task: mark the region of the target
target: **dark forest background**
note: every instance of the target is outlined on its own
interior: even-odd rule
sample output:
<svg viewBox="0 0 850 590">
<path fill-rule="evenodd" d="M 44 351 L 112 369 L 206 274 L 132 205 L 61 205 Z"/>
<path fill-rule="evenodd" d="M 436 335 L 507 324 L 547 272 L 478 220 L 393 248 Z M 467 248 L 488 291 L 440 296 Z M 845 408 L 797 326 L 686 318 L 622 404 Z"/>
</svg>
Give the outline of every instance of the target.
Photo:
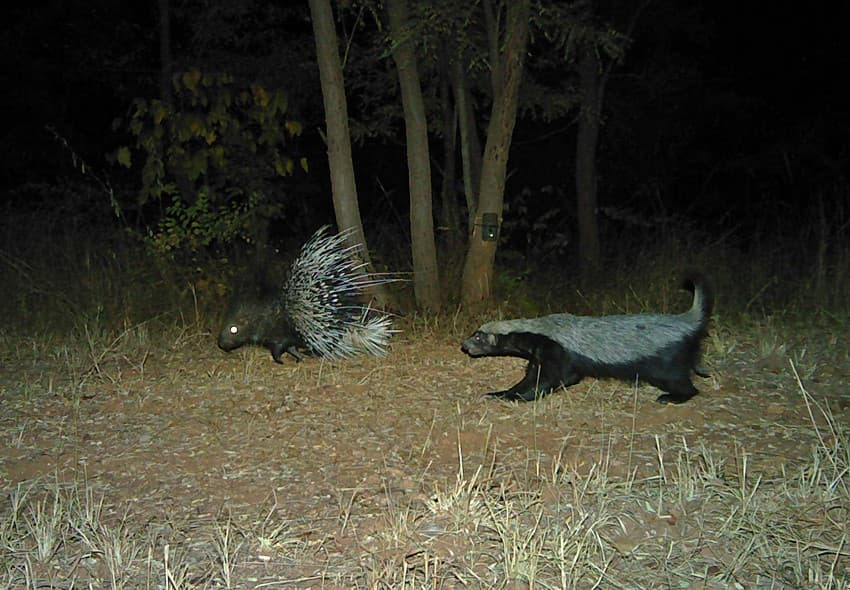
<svg viewBox="0 0 850 590">
<path fill-rule="evenodd" d="M 838 285 L 829 296 L 839 296 L 848 254 L 850 123 L 842 75 L 848 68 L 848 45 L 839 16 L 823 6 L 777 3 L 746 8 L 731 2 L 684 3 L 657 0 L 633 6 L 641 11 L 606 84 L 597 161 L 598 211 L 603 260 L 600 284 L 613 275 L 658 269 L 658 277 L 694 263 L 706 266 L 731 286 L 746 282 L 752 293 L 801 277 L 800 290 L 816 282 Z M 149 101 L 161 95 L 160 16 L 157 3 L 90 1 L 43 2 L 8 7 L 0 33 L 3 128 L 0 134 L 0 194 L 4 232 L 0 265 L 17 294 L 6 301 L 25 311 L 35 300 L 71 298 L 63 285 L 80 280 L 62 274 L 93 264 L 113 278 L 90 292 L 115 293 L 108 305 L 128 310 L 130 294 L 140 292 L 142 279 L 178 292 L 221 298 L 226 279 L 240 271 L 247 250 L 243 233 L 193 246 L 160 240 L 169 204 L 146 193 L 137 140 L 129 128 L 139 99 Z M 273 195 L 262 230 L 272 246 L 291 252 L 320 225 L 334 222 L 323 133 L 324 119 L 312 29 L 307 4 L 170 0 L 172 72 L 231 76 L 234 85 L 257 85 L 285 96 L 288 131 L 283 148 L 289 170 L 264 187 Z M 498 257 L 503 294 L 517 288 L 515 278 L 561 285 L 578 277 L 575 198 L 576 113 L 569 98 L 575 90 L 575 71 L 567 60 L 557 61 L 541 32 L 531 30 L 516 128 L 511 146 Z M 403 120 L 392 62 L 386 56 L 379 4 L 348 2 L 334 5 L 349 104 L 360 205 L 368 242 L 380 268 L 403 272 L 410 270 L 407 186 Z M 443 177 L 439 115 L 439 67 L 424 65 L 421 84 L 428 104 L 434 187 L 451 182 L 461 191 L 460 177 Z M 452 267 L 459 254 L 439 238 L 442 276 L 452 294 Z M 122 165 L 121 149 L 134 145 L 133 166 Z M 137 276 L 143 260 L 157 272 Z"/>
</svg>

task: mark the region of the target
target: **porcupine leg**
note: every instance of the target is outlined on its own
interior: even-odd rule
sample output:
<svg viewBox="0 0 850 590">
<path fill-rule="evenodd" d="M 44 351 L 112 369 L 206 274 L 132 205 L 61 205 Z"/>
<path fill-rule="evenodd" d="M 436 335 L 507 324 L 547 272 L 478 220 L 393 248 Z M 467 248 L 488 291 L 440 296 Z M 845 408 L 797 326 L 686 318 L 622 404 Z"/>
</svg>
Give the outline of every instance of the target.
<svg viewBox="0 0 850 590">
<path fill-rule="evenodd" d="M 281 358 L 284 352 L 289 354 L 298 362 L 302 361 L 304 357 L 297 350 L 295 345 L 289 345 L 285 342 L 274 342 L 269 345 L 269 349 L 273 357 L 274 361 L 280 364 L 284 364 Z"/>
<path fill-rule="evenodd" d="M 299 362 L 303 360 L 304 356 L 300 354 L 297 350 L 295 346 L 291 346 L 286 349 L 286 352 L 292 356 L 296 361 L 297 362 Z"/>
</svg>

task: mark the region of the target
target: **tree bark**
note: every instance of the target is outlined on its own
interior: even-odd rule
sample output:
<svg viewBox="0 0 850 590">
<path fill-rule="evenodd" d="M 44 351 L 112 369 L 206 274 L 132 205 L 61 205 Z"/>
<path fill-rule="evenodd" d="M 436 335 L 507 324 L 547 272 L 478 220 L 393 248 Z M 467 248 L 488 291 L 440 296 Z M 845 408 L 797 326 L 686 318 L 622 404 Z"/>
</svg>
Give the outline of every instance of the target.
<svg viewBox="0 0 850 590">
<path fill-rule="evenodd" d="M 603 85 L 595 48 L 591 45 L 586 45 L 582 50 L 579 60 L 579 68 L 581 99 L 581 110 L 578 122 L 576 145 L 576 190 L 579 248 L 579 264 L 582 277 L 587 278 L 601 270 L 601 252 L 597 216 L 597 190 L 596 155 L 599 132 Z"/>
<path fill-rule="evenodd" d="M 416 61 L 415 48 L 409 37 L 407 0 L 387 0 L 385 4 L 389 19 L 390 30 L 394 40 L 393 58 L 397 67 L 405 122 L 410 206 L 410 222 L 412 247 L 414 292 L 418 307 L 430 311 L 438 310 L 441 302 L 434 231 L 431 174 L 426 115 Z"/>
<path fill-rule="evenodd" d="M 440 83 L 440 101 L 442 106 L 443 148 L 442 180 L 440 194 L 439 223 L 439 230 L 442 234 L 442 250 L 452 257 L 461 250 L 465 235 L 461 229 L 460 212 L 456 187 L 457 165 L 457 107 L 452 99 L 451 84 L 448 76 L 441 76 Z M 443 72 L 447 72 L 450 66 L 446 51 L 440 51 L 440 65 Z M 447 270 L 444 261 L 442 268 Z"/>
<path fill-rule="evenodd" d="M 460 134 L 461 158 L 464 190 L 468 215 L 467 235 L 471 235 L 474 225 L 475 217 L 478 207 L 478 192 L 480 188 L 480 179 L 482 160 L 481 148 L 475 121 L 475 112 L 466 82 L 466 75 L 460 60 L 456 59 L 452 61 L 451 72 L 452 84 L 458 118 L 458 126 Z"/>
<path fill-rule="evenodd" d="M 361 256 L 370 271 L 372 266 L 367 247 L 360 216 L 352 157 L 350 134 L 342 69 L 338 51 L 338 43 L 330 0 L 309 0 L 320 76 L 326 122 L 327 148 L 334 208 L 339 231 L 351 229 L 350 245 L 360 248 Z M 380 302 L 385 303 L 387 298 L 382 289 L 375 292 Z"/>
<path fill-rule="evenodd" d="M 507 4 L 503 50 L 492 66 L 493 96 L 492 112 L 488 129 L 481 172 L 481 187 L 479 193 L 479 205 L 464 267 L 462 282 L 462 300 L 466 303 L 474 303 L 489 298 L 492 289 L 493 271 L 497 241 L 483 241 L 481 222 L 483 213 L 496 213 L 501 220 L 509 148 L 515 124 L 524 55 L 528 37 L 530 0 L 515 0 Z M 488 17 L 487 22 L 498 20 Z"/>
<path fill-rule="evenodd" d="M 160 68 L 159 87 L 160 85 L 160 98 L 163 103 L 170 104 L 172 101 L 172 58 L 170 36 L 170 17 L 169 0 L 158 0 L 159 22 L 159 46 Z"/>
</svg>

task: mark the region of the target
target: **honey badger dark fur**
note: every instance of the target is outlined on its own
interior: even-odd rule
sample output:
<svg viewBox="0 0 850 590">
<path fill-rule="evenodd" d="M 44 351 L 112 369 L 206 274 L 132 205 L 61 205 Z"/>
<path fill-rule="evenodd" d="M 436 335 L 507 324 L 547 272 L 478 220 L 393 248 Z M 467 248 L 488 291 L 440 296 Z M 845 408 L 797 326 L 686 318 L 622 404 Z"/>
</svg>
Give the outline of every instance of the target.
<svg viewBox="0 0 850 590">
<path fill-rule="evenodd" d="M 658 314 L 652 313 L 591 317 L 561 313 L 537 318 L 490 322 L 483 325 L 462 344 L 462 350 L 471 357 L 504 356 L 523 358 L 529 360 L 524 379 L 509 389 L 488 394 L 508 400 L 529 401 L 545 396 L 559 386 L 570 387 L 585 377 L 613 378 L 648 382 L 665 392 L 656 399 L 661 403 L 683 403 L 698 393 L 691 380 L 691 373 L 708 376 L 696 369 L 700 354 L 700 342 L 706 334 L 713 303 L 713 296 L 704 276 L 691 274 L 684 284 L 694 292 L 692 307 L 682 314 Z"/>
</svg>

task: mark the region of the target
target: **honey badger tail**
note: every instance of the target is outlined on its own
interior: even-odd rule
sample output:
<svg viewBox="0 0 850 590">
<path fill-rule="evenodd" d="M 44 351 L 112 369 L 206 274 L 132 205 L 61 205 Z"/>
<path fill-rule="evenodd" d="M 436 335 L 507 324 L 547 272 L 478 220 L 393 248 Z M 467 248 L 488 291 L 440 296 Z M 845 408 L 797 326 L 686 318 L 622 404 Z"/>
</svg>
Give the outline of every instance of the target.
<svg viewBox="0 0 850 590">
<path fill-rule="evenodd" d="M 683 288 L 693 291 L 693 302 L 689 313 L 693 315 L 697 319 L 700 330 L 705 332 L 713 310 L 714 300 L 713 290 L 709 282 L 703 274 L 695 271 L 686 272 L 683 282 Z"/>
</svg>

